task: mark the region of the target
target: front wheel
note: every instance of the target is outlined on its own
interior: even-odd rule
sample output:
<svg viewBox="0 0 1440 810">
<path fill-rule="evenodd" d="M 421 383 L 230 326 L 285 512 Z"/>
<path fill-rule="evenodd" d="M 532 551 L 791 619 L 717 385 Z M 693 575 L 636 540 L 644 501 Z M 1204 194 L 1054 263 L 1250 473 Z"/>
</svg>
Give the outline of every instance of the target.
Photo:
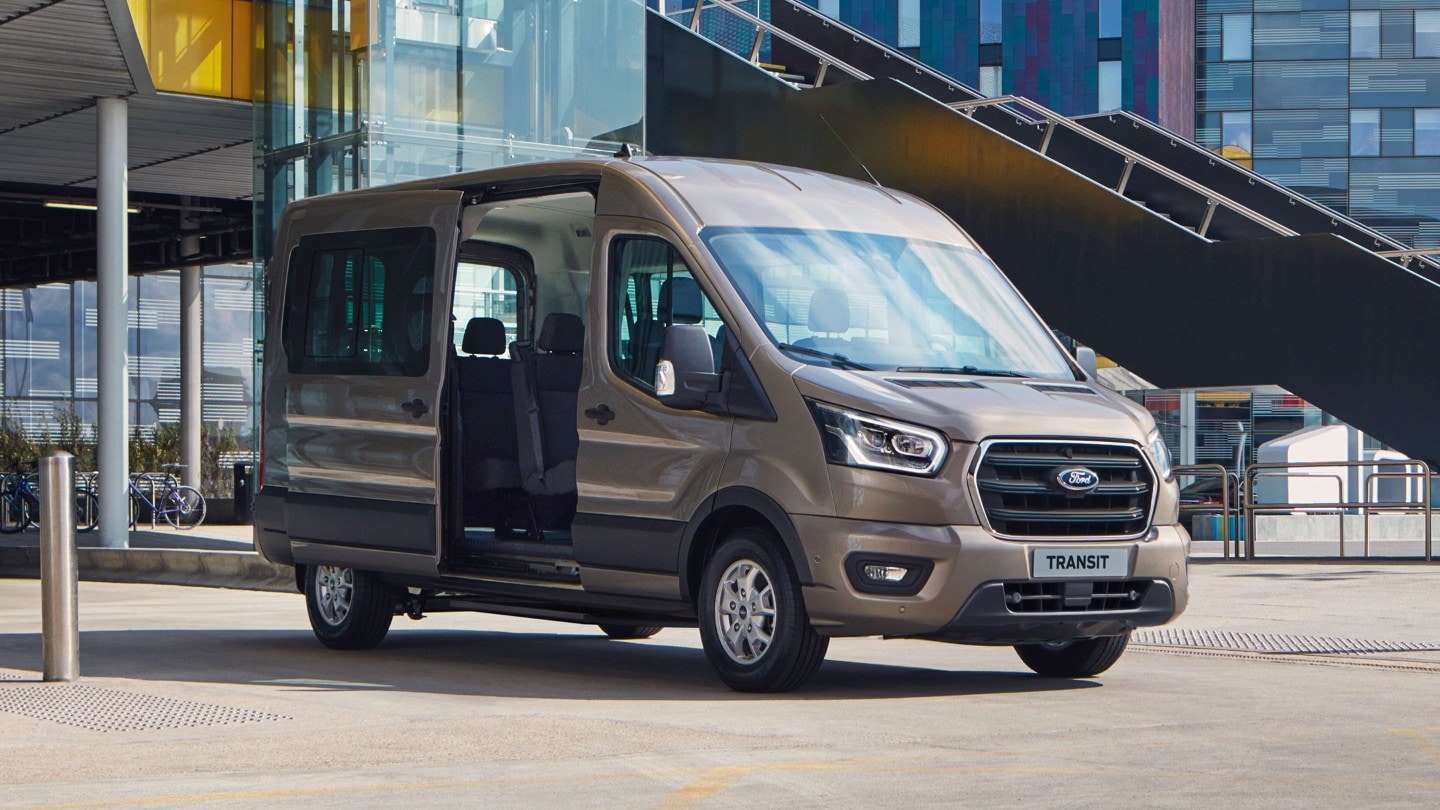
<svg viewBox="0 0 1440 810">
<path fill-rule="evenodd" d="M 336 566 L 306 565 L 306 584 L 305 591 L 307 610 L 313 631 L 322 644 L 333 649 L 367 649 L 379 644 L 388 633 L 398 601 L 398 592 L 394 587 L 384 582 L 375 573 Z"/>
<path fill-rule="evenodd" d="M 718 546 L 705 566 L 697 608 L 703 645 L 710 663 L 722 681 L 735 690 L 749 692 L 777 692 L 794 690 L 813 677 L 824 659 L 829 639 L 818 635 L 808 620 L 797 578 L 777 542 L 761 531 L 745 528 L 734 532 Z"/>
<path fill-rule="evenodd" d="M 1088 678 L 1099 674 L 1110 668 L 1120 657 L 1127 647 L 1130 636 L 1128 631 L 1121 635 L 1060 642 L 1015 645 L 1014 649 L 1023 662 L 1037 674 L 1048 677 L 1063 678 Z"/>
<path fill-rule="evenodd" d="M 94 530 L 98 523 L 98 500 L 95 494 L 87 490 L 76 490 L 75 495 L 75 529 L 80 532 L 88 532 Z"/>
</svg>

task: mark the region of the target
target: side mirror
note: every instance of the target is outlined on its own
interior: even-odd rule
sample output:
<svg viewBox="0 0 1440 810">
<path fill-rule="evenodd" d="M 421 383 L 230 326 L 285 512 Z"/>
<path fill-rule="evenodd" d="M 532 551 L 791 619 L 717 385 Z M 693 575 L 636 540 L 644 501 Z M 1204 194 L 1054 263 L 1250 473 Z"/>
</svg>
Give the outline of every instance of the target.
<svg viewBox="0 0 1440 810">
<path fill-rule="evenodd" d="M 1098 379 L 1098 370 L 1097 355 L 1093 348 L 1086 346 L 1077 346 L 1075 356 L 1078 363 L 1082 369 L 1091 380 Z"/>
<path fill-rule="evenodd" d="M 695 411 L 704 405 L 708 395 L 718 391 L 720 386 L 720 375 L 716 373 L 711 342 L 703 327 L 697 324 L 674 324 L 666 330 L 661 356 L 655 371 L 655 390 L 662 403 L 672 408 Z"/>
</svg>

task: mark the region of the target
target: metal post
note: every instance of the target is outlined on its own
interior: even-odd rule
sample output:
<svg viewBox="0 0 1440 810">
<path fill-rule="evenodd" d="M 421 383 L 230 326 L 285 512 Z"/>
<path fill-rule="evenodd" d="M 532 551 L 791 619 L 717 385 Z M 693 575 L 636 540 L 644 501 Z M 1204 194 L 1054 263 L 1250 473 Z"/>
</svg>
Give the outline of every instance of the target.
<svg viewBox="0 0 1440 810">
<path fill-rule="evenodd" d="M 99 474 L 98 489 L 100 545 L 112 548 L 128 547 L 128 440 L 129 436 L 128 307 L 128 268 L 127 179 L 128 143 L 126 99 L 112 98 L 97 101 L 97 231 L 97 284 L 98 458 Z"/>
<path fill-rule="evenodd" d="M 180 409 L 181 443 L 181 484 L 199 489 L 202 470 L 202 371 L 203 366 L 202 325 L 201 266 L 181 268 L 180 301 L 180 368 L 181 386 Z"/>
<path fill-rule="evenodd" d="M 43 458 L 40 465 L 41 519 L 40 565 L 42 590 L 43 681 L 73 681 L 79 677 L 78 646 L 78 582 L 75 548 L 73 456 L 66 451 L 57 451 Z"/>
</svg>

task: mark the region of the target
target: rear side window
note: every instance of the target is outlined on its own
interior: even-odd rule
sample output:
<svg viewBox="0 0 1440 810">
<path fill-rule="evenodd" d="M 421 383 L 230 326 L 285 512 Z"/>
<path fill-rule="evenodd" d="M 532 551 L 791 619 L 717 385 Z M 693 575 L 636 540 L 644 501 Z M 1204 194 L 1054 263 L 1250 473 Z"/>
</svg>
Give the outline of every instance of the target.
<svg viewBox="0 0 1440 810">
<path fill-rule="evenodd" d="M 404 228 L 365 232 L 319 235 L 302 239 L 293 255 L 287 287 L 284 338 L 291 373 L 333 373 L 396 376 L 422 376 L 428 371 L 431 351 L 431 315 L 434 286 L 435 236 L 430 228 Z"/>
</svg>

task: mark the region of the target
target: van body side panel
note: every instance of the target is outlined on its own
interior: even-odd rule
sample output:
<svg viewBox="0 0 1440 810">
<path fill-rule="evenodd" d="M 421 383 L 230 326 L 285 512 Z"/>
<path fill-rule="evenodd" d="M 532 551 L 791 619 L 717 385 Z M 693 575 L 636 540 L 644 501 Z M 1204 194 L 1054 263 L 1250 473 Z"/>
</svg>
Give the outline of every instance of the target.
<svg viewBox="0 0 1440 810">
<path fill-rule="evenodd" d="M 265 364 L 266 458 L 277 460 L 285 478 L 283 526 L 264 526 L 267 546 L 277 528 L 292 541 L 425 555 L 424 569 L 433 570 L 438 560 L 441 398 L 450 344 L 449 289 L 453 281 L 461 193 L 457 191 L 379 191 L 301 201 L 287 214 L 277 255 L 287 264 L 271 281 L 272 302 Z"/>
</svg>

